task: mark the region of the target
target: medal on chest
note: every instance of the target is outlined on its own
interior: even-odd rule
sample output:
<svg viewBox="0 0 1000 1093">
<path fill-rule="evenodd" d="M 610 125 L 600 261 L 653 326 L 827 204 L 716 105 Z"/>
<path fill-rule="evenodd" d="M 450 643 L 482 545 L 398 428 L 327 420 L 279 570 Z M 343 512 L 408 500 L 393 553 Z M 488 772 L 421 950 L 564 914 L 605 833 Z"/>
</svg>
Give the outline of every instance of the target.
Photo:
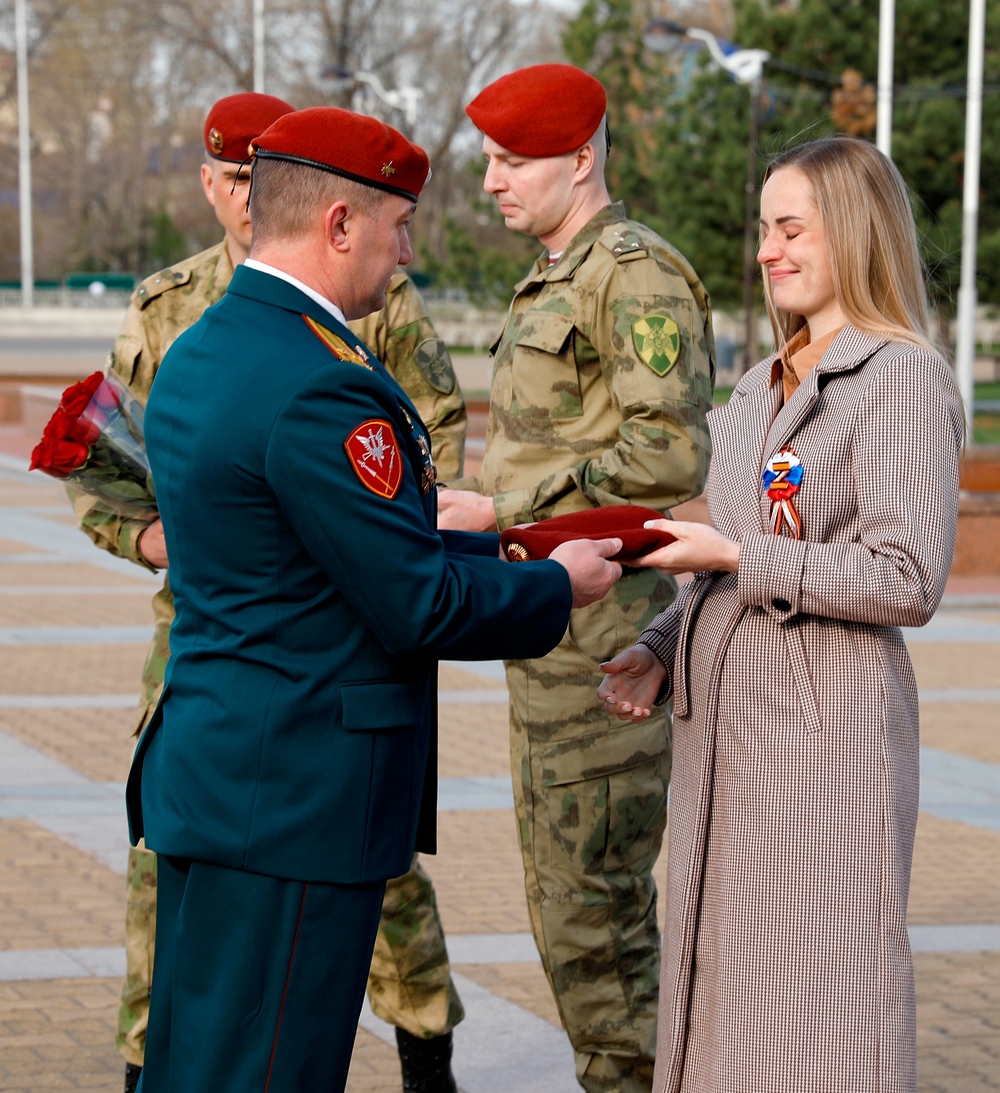
<svg viewBox="0 0 1000 1093">
<path fill-rule="evenodd" d="M 422 493 L 427 494 L 434 488 L 437 480 L 437 470 L 432 457 L 431 449 L 424 431 L 416 425 L 404 406 L 400 403 L 400 407 L 408 424 L 421 455 L 422 466 L 421 477 L 421 487 Z"/>
<path fill-rule="evenodd" d="M 802 538 L 802 523 L 794 499 L 800 489 L 803 477 L 803 467 L 791 447 L 783 447 L 769 459 L 762 474 L 763 489 L 771 502 L 771 526 L 773 534 L 781 534 L 783 527 L 787 527 L 790 537 L 797 539 Z"/>
</svg>

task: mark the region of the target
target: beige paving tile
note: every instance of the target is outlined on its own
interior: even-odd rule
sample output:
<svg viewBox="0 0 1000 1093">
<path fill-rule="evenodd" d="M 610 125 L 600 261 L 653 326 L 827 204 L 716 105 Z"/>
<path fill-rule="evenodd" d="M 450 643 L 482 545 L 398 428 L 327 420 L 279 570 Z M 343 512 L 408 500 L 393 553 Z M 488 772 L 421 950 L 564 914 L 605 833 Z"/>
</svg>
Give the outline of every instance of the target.
<svg viewBox="0 0 1000 1093">
<path fill-rule="evenodd" d="M 979 642 L 960 642 L 950 643 L 928 642 L 912 644 L 908 647 L 919 687 L 925 689 L 996 688 L 997 684 L 998 648 L 997 643 Z"/>
<path fill-rule="evenodd" d="M 137 716 L 133 709 L 97 710 L 92 709 L 50 710 L 0 710 L 0 729 L 11 733 L 24 742 L 72 768 L 91 780 L 99 782 L 125 782 L 136 741 L 133 734 Z"/>
<path fill-rule="evenodd" d="M 0 596 L 0 627 L 67 626 L 77 627 L 100 626 L 133 626 L 152 625 L 154 620 L 150 599 L 140 592 L 136 593 L 112 593 L 107 595 L 50 593 L 21 595 L 7 594 Z"/>
<path fill-rule="evenodd" d="M 358 1029 L 346 1090 L 346 1093 L 399 1093 L 401 1082 L 399 1057 L 395 1048 L 363 1029 Z"/>
<path fill-rule="evenodd" d="M 521 933 L 529 930 L 523 885 L 523 871 L 512 810 L 445 813 L 439 817 L 439 854 L 421 858 L 433 880 L 446 933 Z"/>
<path fill-rule="evenodd" d="M 959 954 L 916 954 L 915 959 L 917 1001 L 918 1085 L 920 1093 L 994 1093 L 1000 1089 L 1000 953 L 963 953 Z"/>
<path fill-rule="evenodd" d="M 439 773 L 440 777 L 510 776 L 508 710 L 506 702 L 494 704 L 442 705 L 439 709 Z"/>
<path fill-rule="evenodd" d="M 115 946 L 124 944 L 124 880 L 105 866 L 29 821 L 20 819 L 0 819 L 0 949 L 18 950 Z"/>
<path fill-rule="evenodd" d="M 559 1028 L 562 1027 L 557 1006 L 540 963 L 525 964 L 485 965 L 462 965 L 461 973 L 497 995 L 529 1011 Z"/>
<path fill-rule="evenodd" d="M 1000 703 L 928 703 L 921 706 L 920 743 L 978 760 L 1000 765 Z"/>
<path fill-rule="evenodd" d="M 109 694 L 136 693 L 147 650 L 145 644 L 131 644 L 6 646 L 0 659 L 0 694 Z"/>
<path fill-rule="evenodd" d="M 40 549 L 22 543 L 18 541 L 0 537 L 0 554 L 15 554 L 19 553 L 34 554 L 43 553 Z M 1 499 L 0 504 L 4 504 Z"/>
<path fill-rule="evenodd" d="M 918 822 L 910 896 L 908 920 L 911 924 L 1000 924 L 1000 833 L 920 813 Z"/>
<path fill-rule="evenodd" d="M 455 667 L 449 663 L 439 665 L 439 687 L 443 690 L 496 690 L 506 693 L 506 687 L 504 683 L 467 670 Z"/>
<path fill-rule="evenodd" d="M 0 983 L 0 1089 L 5 1093 L 44 1093 L 77 1089 L 91 1089 L 117 1093 L 123 1082 L 124 1064 L 114 1045 L 120 981 L 111 979 Z"/>
<path fill-rule="evenodd" d="M 158 586 L 138 575 L 143 571 L 137 566 L 135 578 L 93 565 L 84 563 L 24 564 L 9 562 L 0 564 L 0 585 L 5 587 L 86 585 L 91 586 L 122 586 L 148 589 L 151 599 Z M 22 549 L 18 546 L 16 553 Z M 95 555 L 98 549 L 95 545 Z"/>
</svg>

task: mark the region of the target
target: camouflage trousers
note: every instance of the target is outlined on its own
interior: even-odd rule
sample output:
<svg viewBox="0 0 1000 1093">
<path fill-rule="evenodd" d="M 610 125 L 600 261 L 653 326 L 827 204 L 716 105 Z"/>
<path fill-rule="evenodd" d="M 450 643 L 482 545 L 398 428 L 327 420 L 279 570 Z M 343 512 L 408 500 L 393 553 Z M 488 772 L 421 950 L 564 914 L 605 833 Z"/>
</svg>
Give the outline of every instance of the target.
<svg viewBox="0 0 1000 1093">
<path fill-rule="evenodd" d="M 663 841 L 670 767 L 670 721 L 665 709 L 638 726 L 610 719 L 596 699 L 600 662 L 633 643 L 651 609 L 672 598 L 673 587 L 651 589 L 646 574 L 638 582 L 626 577 L 619 586 L 618 597 L 574 612 L 564 641 L 544 659 L 506 662 L 510 707 L 512 777 L 531 927 L 564 1026 L 574 1049 L 579 1084 L 590 1093 L 650 1093 L 653 1078 L 660 956 L 653 871 Z"/>
<path fill-rule="evenodd" d="M 462 1005 L 452 982 L 444 935 L 430 878 L 415 856 L 409 873 L 388 882 L 367 988 L 372 1009 L 378 1016 L 418 1037 L 440 1036 L 452 1030 L 464 1017 Z M 116 1044 L 127 1063 L 143 1065 L 155 941 L 156 905 L 156 855 L 141 845 L 130 850 L 127 878 L 126 929 L 126 976 L 121 996 Z"/>
</svg>

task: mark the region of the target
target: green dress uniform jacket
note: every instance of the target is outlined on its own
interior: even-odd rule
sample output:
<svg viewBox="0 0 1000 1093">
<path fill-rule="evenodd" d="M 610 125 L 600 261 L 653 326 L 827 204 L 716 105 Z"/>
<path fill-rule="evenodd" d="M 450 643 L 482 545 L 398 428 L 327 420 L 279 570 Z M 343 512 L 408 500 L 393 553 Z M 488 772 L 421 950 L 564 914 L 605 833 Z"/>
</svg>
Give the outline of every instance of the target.
<svg viewBox="0 0 1000 1093">
<path fill-rule="evenodd" d="M 557 643 L 566 627 L 572 599 L 567 575 L 557 563 L 513 567 L 496 559 L 497 538 L 436 533 L 434 492 L 428 482 L 429 444 L 413 405 L 372 356 L 325 309 L 280 279 L 241 266 L 223 300 L 177 340 L 161 367 L 147 407 L 146 436 L 167 542 L 177 615 L 163 697 L 139 743 L 126 791 L 131 833 L 160 853 L 281 878 L 347 884 L 372 882 L 407 872 L 414 849 L 434 850 L 435 774 L 434 690 L 437 657 L 481 659 L 540 655 Z M 348 449 L 351 437 L 370 425 L 387 465 L 402 461 L 395 493 L 386 497 L 371 488 Z M 342 341 L 339 355 L 329 346 L 330 334 Z"/>
</svg>

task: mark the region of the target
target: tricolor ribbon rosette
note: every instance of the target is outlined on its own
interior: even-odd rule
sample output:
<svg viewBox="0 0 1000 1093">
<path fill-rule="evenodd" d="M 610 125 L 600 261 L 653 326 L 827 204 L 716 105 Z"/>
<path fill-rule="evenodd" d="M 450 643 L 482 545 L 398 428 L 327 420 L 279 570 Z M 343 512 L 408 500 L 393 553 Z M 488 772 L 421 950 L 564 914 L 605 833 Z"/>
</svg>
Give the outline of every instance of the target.
<svg viewBox="0 0 1000 1093">
<path fill-rule="evenodd" d="M 802 522 L 793 499 L 800 489 L 803 476 L 803 467 L 791 447 L 783 447 L 769 459 L 762 474 L 763 487 L 771 503 L 771 527 L 774 534 L 781 534 L 782 528 L 787 527 L 792 538 L 800 539 L 802 535 Z"/>
<path fill-rule="evenodd" d="M 59 406 L 45 427 L 42 438 L 32 453 L 30 468 L 73 483 L 79 489 L 95 498 L 95 507 L 111 514 L 151 521 L 158 516 L 143 432 L 144 408 L 116 375 L 96 372 L 63 392 Z"/>
</svg>

